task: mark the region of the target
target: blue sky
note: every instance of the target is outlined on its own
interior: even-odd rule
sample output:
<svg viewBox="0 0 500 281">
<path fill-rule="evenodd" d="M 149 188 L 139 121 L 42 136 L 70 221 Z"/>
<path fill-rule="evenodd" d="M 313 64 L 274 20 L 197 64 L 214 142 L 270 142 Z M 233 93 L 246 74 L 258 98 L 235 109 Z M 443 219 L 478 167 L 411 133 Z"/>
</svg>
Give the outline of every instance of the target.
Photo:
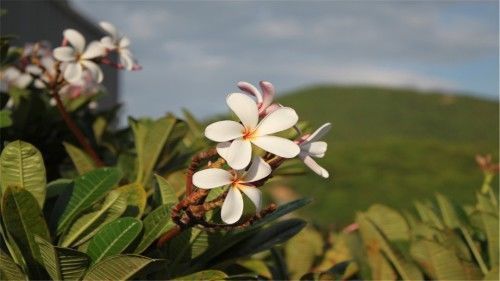
<svg viewBox="0 0 500 281">
<path fill-rule="evenodd" d="M 422 90 L 438 90 L 448 92 L 462 92 L 497 100 L 499 87 L 498 74 L 498 3 L 494 1 L 295 1 L 288 2 L 278 1 L 107 1 L 73 0 L 73 5 L 94 21 L 106 20 L 111 22 L 132 39 L 132 49 L 143 68 L 140 72 L 122 74 L 121 93 L 126 115 L 158 117 L 169 111 L 179 113 L 182 106 L 187 108 L 201 118 L 216 113 L 226 112 L 225 94 L 237 91 L 236 83 L 242 80 L 257 84 L 259 80 L 270 80 L 280 93 L 293 89 L 318 83 L 365 84 L 416 88 Z"/>
</svg>

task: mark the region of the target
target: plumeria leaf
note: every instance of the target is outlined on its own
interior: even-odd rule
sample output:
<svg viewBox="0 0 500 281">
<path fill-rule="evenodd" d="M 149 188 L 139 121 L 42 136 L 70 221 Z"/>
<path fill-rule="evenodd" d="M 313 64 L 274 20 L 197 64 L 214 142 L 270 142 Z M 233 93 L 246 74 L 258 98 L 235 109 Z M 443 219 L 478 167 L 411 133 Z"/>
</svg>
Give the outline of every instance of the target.
<svg viewBox="0 0 500 281">
<path fill-rule="evenodd" d="M 90 263 L 89 257 L 84 253 L 68 248 L 57 247 L 52 245 L 44 239 L 37 236 L 35 239 L 40 248 L 43 264 L 50 276 L 54 280 L 79 280 L 87 269 Z"/>
<path fill-rule="evenodd" d="M 0 251 L 0 279 L 3 280 L 10 280 L 15 281 L 24 280 L 28 280 L 27 278 L 20 267 L 5 253 L 1 250 Z"/>
<path fill-rule="evenodd" d="M 138 255 L 116 255 L 104 259 L 100 261 L 91 267 L 87 272 L 83 278 L 83 280 L 87 280 L 92 281 L 92 280 L 99 281 L 107 280 L 111 281 L 118 280 L 129 280 L 141 270 L 156 260 Z"/>
<path fill-rule="evenodd" d="M 29 269 L 31 278 L 44 278 L 43 270 L 36 264 L 41 261 L 41 257 L 39 248 L 35 241 L 35 235 L 39 236 L 50 241 L 50 236 L 49 231 L 40 209 L 36 200 L 31 193 L 23 189 L 16 191 L 8 188 L 3 196 L 2 209 L 2 219 L 7 231 L 17 243 L 22 253 L 27 264 L 30 265 Z"/>
<path fill-rule="evenodd" d="M 145 218 L 143 222 L 144 226 L 144 233 L 142 237 L 141 241 L 133 252 L 138 254 L 144 251 L 158 238 L 164 233 L 176 225 L 171 219 L 170 214 L 170 210 L 173 205 L 162 205 L 153 211 Z"/>
<path fill-rule="evenodd" d="M 223 272 L 218 270 L 204 270 L 206 271 L 202 271 L 198 272 L 185 276 L 180 277 L 173 280 L 195 281 L 199 280 L 212 281 L 219 281 L 226 280 L 227 275 Z"/>
<path fill-rule="evenodd" d="M 69 143 L 65 142 L 63 142 L 65 149 L 69 155 L 79 174 L 81 175 L 94 169 L 95 165 L 92 159 L 85 152 L 73 145 Z"/>
<path fill-rule="evenodd" d="M 100 168 L 87 173 L 79 177 L 75 181 L 75 186 L 69 202 L 62 215 L 58 223 L 57 230 L 58 234 L 62 233 L 77 216 L 83 211 L 91 206 L 105 196 L 108 191 L 117 184 L 121 177 L 119 170 L 115 168 Z"/>
<path fill-rule="evenodd" d="M 4 109 L 2 110 L 0 110 L 0 128 L 5 128 L 11 126 L 13 122 L 11 116 L 12 112 L 10 110 Z"/>
<path fill-rule="evenodd" d="M 28 143 L 21 141 L 15 141 L 10 143 L 5 147 L 0 156 L 0 182 L 2 193 L 6 191 L 8 187 L 24 189 L 30 192 L 36 199 L 40 208 L 43 208 L 46 194 L 46 174 L 43 159 L 41 154 L 35 147 Z"/>
<path fill-rule="evenodd" d="M 93 263 L 95 263 L 108 256 L 116 255 L 122 253 L 135 239 L 140 233 L 142 229 L 142 222 L 134 218 L 126 217 L 127 218 L 122 218 L 112 222 L 103 227 L 92 239 L 88 245 L 87 252 L 91 258 Z"/>
<path fill-rule="evenodd" d="M 156 180 L 158 184 L 159 193 L 161 198 L 161 204 L 177 204 L 178 202 L 178 198 L 177 198 L 175 190 L 171 184 L 164 178 L 159 175 L 155 175 Z"/>
</svg>

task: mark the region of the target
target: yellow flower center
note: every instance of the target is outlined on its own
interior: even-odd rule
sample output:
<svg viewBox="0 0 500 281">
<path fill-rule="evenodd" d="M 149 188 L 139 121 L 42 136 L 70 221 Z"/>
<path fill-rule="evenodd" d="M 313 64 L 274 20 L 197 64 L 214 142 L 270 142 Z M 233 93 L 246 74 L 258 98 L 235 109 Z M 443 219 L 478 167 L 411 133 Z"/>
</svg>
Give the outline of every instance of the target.
<svg viewBox="0 0 500 281">
<path fill-rule="evenodd" d="M 245 127 L 245 128 L 242 133 L 243 133 L 243 134 L 242 138 L 246 140 L 250 140 L 254 138 L 255 136 L 256 130 L 253 130 L 249 128 Z"/>
</svg>

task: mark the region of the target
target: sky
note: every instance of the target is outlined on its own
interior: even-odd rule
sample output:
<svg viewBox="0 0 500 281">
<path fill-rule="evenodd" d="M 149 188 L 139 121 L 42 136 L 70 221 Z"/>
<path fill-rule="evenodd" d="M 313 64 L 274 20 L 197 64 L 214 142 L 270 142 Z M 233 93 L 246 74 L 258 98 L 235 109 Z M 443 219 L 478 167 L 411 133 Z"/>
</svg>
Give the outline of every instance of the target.
<svg viewBox="0 0 500 281">
<path fill-rule="evenodd" d="M 279 94 L 295 89 L 317 84 L 357 84 L 415 88 L 423 91 L 434 90 L 465 93 L 491 99 L 498 99 L 499 85 L 498 55 L 499 49 L 498 1 L 245 1 L 244 1 L 108 1 L 72 0 L 73 6 L 95 22 L 106 20 L 117 26 L 132 42 L 131 49 L 142 67 L 142 71 L 122 73 L 121 78 L 121 101 L 125 103 L 124 115 L 160 117 L 167 112 L 179 113 L 184 106 L 200 118 L 226 112 L 225 95 L 237 91 L 236 82 L 246 81 L 257 85 L 259 80 L 267 80 L 274 84 Z"/>
</svg>

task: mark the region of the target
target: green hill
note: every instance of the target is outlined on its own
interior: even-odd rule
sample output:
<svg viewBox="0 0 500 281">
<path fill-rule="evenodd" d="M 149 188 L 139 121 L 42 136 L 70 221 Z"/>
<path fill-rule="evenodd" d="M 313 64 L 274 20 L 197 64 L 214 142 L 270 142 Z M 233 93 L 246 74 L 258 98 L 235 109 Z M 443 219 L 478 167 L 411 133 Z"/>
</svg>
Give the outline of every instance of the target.
<svg viewBox="0 0 500 281">
<path fill-rule="evenodd" d="M 301 193 L 315 199 L 315 205 L 304 212 L 319 223 L 341 225 L 348 223 L 357 210 L 363 210 L 373 203 L 378 202 L 397 207 L 410 207 L 414 200 L 432 198 L 435 192 L 441 192 L 460 202 L 472 202 L 475 188 L 482 183 L 482 174 L 476 167 L 474 157 L 476 153 L 492 153 L 498 160 L 499 120 L 499 103 L 463 96 L 452 96 L 435 93 L 420 93 L 415 91 L 366 87 L 339 87 L 323 86 L 304 89 L 283 96 L 278 102 L 296 109 L 299 115 L 310 121 L 311 126 L 315 128 L 325 122 L 330 122 L 334 125 L 328 137 L 329 148 L 326 157 L 318 161 L 330 171 L 331 179 L 325 180 L 313 175 L 293 178 L 288 183 Z"/>
</svg>

